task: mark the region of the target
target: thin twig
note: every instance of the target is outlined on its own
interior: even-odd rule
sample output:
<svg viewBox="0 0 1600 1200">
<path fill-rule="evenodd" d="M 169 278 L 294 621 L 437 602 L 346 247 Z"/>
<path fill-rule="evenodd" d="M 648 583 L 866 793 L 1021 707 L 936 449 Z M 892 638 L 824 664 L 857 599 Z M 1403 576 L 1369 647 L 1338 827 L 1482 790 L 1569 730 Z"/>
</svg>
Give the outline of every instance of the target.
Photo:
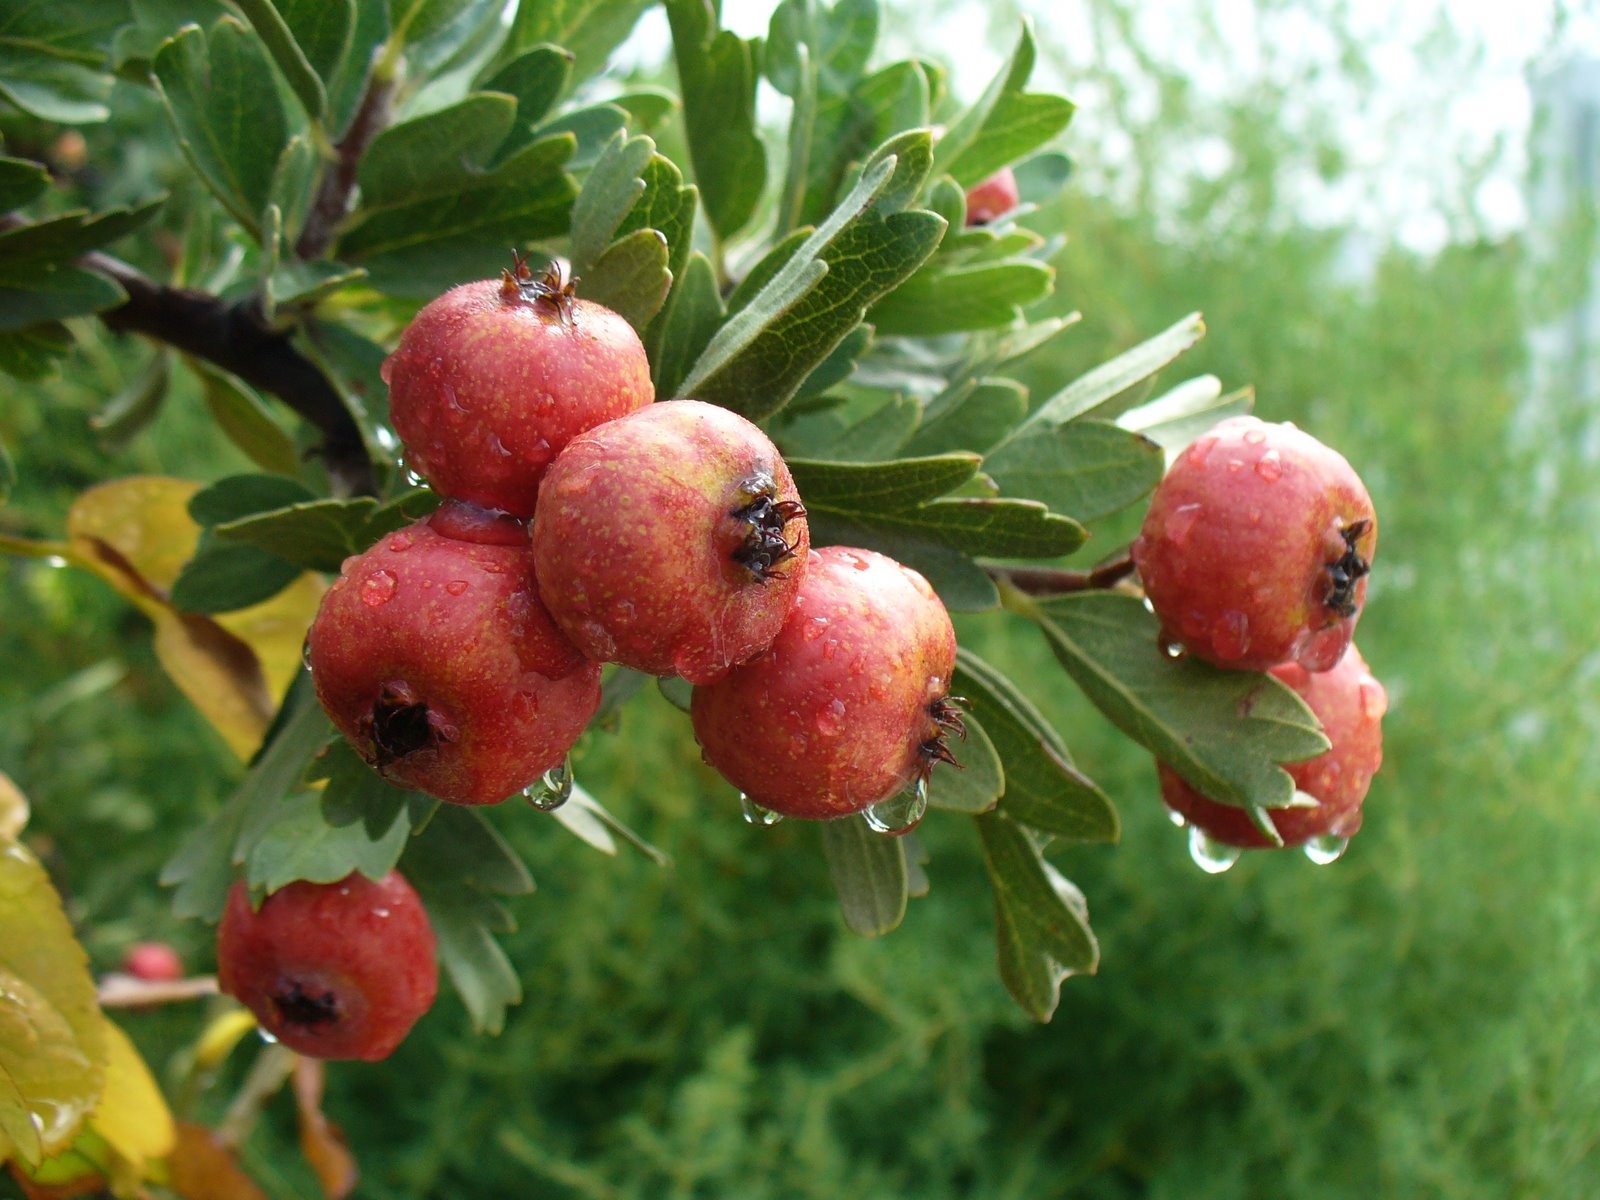
<svg viewBox="0 0 1600 1200">
<path fill-rule="evenodd" d="M 1112 588 L 1133 574 L 1134 568 L 1130 552 L 1125 552 L 1087 571 L 1049 568 L 1004 567 L 986 564 L 985 571 L 996 581 L 1004 580 L 1024 594 L 1038 596 L 1056 595 Z"/>
</svg>

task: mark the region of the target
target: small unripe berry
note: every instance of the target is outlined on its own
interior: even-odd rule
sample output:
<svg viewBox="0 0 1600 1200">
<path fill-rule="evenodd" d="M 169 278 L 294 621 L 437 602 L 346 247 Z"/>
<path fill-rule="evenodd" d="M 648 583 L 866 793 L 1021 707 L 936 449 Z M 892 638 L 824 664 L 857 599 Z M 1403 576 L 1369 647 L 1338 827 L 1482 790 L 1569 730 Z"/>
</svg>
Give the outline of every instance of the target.
<svg viewBox="0 0 1600 1200">
<path fill-rule="evenodd" d="M 169 943 L 156 941 L 139 942 L 129 948 L 123 959 L 123 970 L 129 975 L 148 982 L 171 982 L 183 978 L 185 965 L 177 952 Z"/>
<path fill-rule="evenodd" d="M 218 979 L 222 991 L 238 999 L 255 1014 L 263 1029 L 292 1050 L 318 1058 L 379 1060 L 390 1054 L 434 1001 L 437 989 L 436 940 L 419 897 L 403 877 L 393 871 L 377 882 L 355 873 L 332 885 L 296 881 L 269 895 L 256 910 L 242 880 L 232 886 L 218 932 Z"/>
<path fill-rule="evenodd" d="M 966 225 L 971 226 L 987 224 L 1017 207 L 1021 196 L 1013 170 L 1009 167 L 1005 167 L 976 184 L 966 192 Z"/>
</svg>

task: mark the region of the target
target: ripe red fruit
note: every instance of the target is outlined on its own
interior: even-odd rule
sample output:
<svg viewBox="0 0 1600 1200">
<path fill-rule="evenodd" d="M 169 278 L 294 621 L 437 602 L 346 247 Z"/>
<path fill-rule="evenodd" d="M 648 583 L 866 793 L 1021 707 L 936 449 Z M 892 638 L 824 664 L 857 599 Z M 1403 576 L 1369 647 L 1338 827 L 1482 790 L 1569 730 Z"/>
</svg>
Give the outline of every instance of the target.
<svg viewBox="0 0 1600 1200">
<path fill-rule="evenodd" d="M 127 974 L 139 979 L 151 982 L 170 982 L 183 978 L 184 966 L 177 952 L 170 944 L 163 942 L 140 942 L 130 947 L 123 958 L 123 969 Z"/>
<path fill-rule="evenodd" d="M 1353 644 L 1337 666 L 1325 672 L 1310 672 L 1296 664 L 1283 664 L 1270 672 L 1299 693 L 1322 724 L 1332 748 L 1317 757 L 1284 765 L 1295 783 L 1302 804 L 1267 811 L 1286 846 L 1296 846 L 1322 836 L 1348 838 L 1361 827 L 1361 807 L 1382 757 L 1381 719 L 1387 707 L 1387 695 Z M 1254 826 L 1245 810 L 1209 800 L 1164 764 L 1159 766 L 1161 794 L 1168 807 L 1218 843 L 1247 848 L 1270 848 L 1273 842 Z"/>
<path fill-rule="evenodd" d="M 792 477 L 773 443 L 754 424 L 723 408 L 689 399 L 658 403 L 575 437 L 547 473 L 533 527 L 534 556 L 545 602 L 558 625 L 586 655 L 659 675 L 676 673 L 692 683 L 709 682 L 767 647 L 785 620 L 804 571 L 810 536 Z"/>
<path fill-rule="evenodd" d="M 584 658 L 554 624 L 539 597 L 526 523 L 451 500 L 431 515 L 350 558 L 322 602 L 308 637 L 308 659 L 319 699 L 336 726 L 363 758 L 390 781 L 457 804 L 495 803 L 528 786 L 544 772 L 559 766 L 598 706 L 600 666 Z"/>
<path fill-rule="evenodd" d="M 691 708 L 693 727 L 707 761 L 757 805 L 788 817 L 826 819 L 857 813 L 925 778 L 937 762 L 955 762 L 944 735 L 965 730 L 948 692 L 955 661 L 956 637 L 944 606 L 922 575 L 877 552 L 829 546 L 813 552 L 794 607 L 769 650 L 716 683 L 695 688 Z"/>
<path fill-rule="evenodd" d="M 461 285 L 426 305 L 413 320 L 382 370 L 390 389 L 391 417 L 410 464 L 439 493 L 524 517 L 532 516 L 543 472 L 570 439 L 585 430 L 653 402 L 654 392 L 645 351 L 632 327 L 618 314 L 596 303 L 575 298 L 556 268 L 535 279 L 519 258 L 515 274 Z"/>
<path fill-rule="evenodd" d="M 1341 455 L 1295 427 L 1244 416 L 1225 420 L 1180 454 L 1157 488 L 1132 552 L 1149 600 L 1168 638 L 1203 660 L 1224 668 L 1263 670 L 1290 660 L 1316 672 L 1334 667 L 1349 644 L 1365 598 L 1367 578 L 1377 539 L 1377 523 L 1371 500 L 1360 478 Z"/>
<path fill-rule="evenodd" d="M 253 909 L 243 880 L 233 884 L 218 932 L 218 977 L 221 990 L 241 1001 L 255 1014 L 263 1029 L 294 1051 L 319 1058 L 379 1060 L 390 1054 L 434 1001 L 437 989 L 436 941 L 422 903 L 410 884 L 393 870 L 377 882 L 355 873 L 332 885 L 296 881 L 269 895 L 258 909 Z"/>
<path fill-rule="evenodd" d="M 1020 197 L 1017 181 L 1011 167 L 1005 167 L 975 185 L 966 192 L 966 225 L 972 226 L 985 224 L 1012 210 L 1018 205 Z"/>
</svg>

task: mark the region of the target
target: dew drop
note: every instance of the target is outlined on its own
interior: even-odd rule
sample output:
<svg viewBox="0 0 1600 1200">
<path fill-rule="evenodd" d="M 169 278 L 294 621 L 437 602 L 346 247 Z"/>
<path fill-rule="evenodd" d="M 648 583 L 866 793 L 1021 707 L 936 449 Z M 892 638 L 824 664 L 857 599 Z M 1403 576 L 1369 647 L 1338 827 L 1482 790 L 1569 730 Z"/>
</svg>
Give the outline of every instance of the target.
<svg viewBox="0 0 1600 1200">
<path fill-rule="evenodd" d="M 540 437 L 528 450 L 525 457 L 530 466 L 535 466 L 545 465 L 553 456 L 552 447 L 546 439 Z"/>
<path fill-rule="evenodd" d="M 310 670 L 312 666 L 312 653 L 308 636 L 303 642 L 302 647 L 301 660 L 303 669 Z"/>
<path fill-rule="evenodd" d="M 1226 470 L 1230 473 L 1237 473 L 1243 470 L 1245 465 L 1242 459 L 1229 459 L 1226 465 Z"/>
<path fill-rule="evenodd" d="M 574 785 L 574 779 L 570 757 L 559 766 L 543 773 L 540 779 L 523 791 L 522 796 L 532 806 L 544 812 L 552 812 L 561 807 L 571 799 Z"/>
<path fill-rule="evenodd" d="M 1237 862 L 1242 852 L 1240 848 L 1213 839 L 1198 827 L 1189 827 L 1189 853 L 1195 864 L 1208 874 L 1222 874 Z"/>
<path fill-rule="evenodd" d="M 44 560 L 46 565 L 53 569 L 61 569 L 68 566 L 68 561 L 65 557 L 58 555 L 49 555 Z"/>
<path fill-rule="evenodd" d="M 457 579 L 448 582 L 445 586 L 447 593 L 454 596 L 458 596 L 464 593 L 469 586 L 468 581 Z"/>
<path fill-rule="evenodd" d="M 1183 658 L 1186 652 L 1185 648 L 1181 642 L 1168 638 L 1161 643 L 1161 651 L 1167 658 L 1175 660 Z"/>
<path fill-rule="evenodd" d="M 265 1028 L 258 1025 L 257 1030 L 258 1035 L 263 1042 L 269 1045 L 276 1045 L 279 1040 Z"/>
<path fill-rule="evenodd" d="M 397 532 L 391 536 L 387 543 L 387 547 L 391 552 L 402 553 L 410 549 L 414 543 L 414 539 L 410 534 L 403 532 Z"/>
<path fill-rule="evenodd" d="M 388 919 L 391 915 L 391 910 L 385 907 L 380 907 L 373 910 L 373 915 L 378 918 L 383 919 Z"/>
<path fill-rule="evenodd" d="M 1198 502 L 1179 506 L 1167 518 L 1164 529 L 1167 540 L 1175 547 L 1181 547 L 1187 540 L 1201 513 L 1201 506 Z"/>
<path fill-rule="evenodd" d="M 815 616 L 808 619 L 802 630 L 802 634 L 805 640 L 813 641 L 822 634 L 829 625 L 829 619 L 825 616 Z"/>
<path fill-rule="evenodd" d="M 1261 445 L 1266 439 L 1266 435 L 1264 430 L 1257 428 L 1252 428 L 1243 435 L 1243 439 L 1247 444 L 1254 445 Z"/>
<path fill-rule="evenodd" d="M 1208 434 L 1196 439 L 1187 452 L 1187 458 L 1197 466 L 1203 464 L 1212 449 L 1217 443 L 1218 439 L 1216 435 Z"/>
<path fill-rule="evenodd" d="M 750 825 L 763 828 L 771 827 L 781 822 L 784 818 L 782 814 L 760 805 L 742 792 L 739 797 L 743 819 Z"/>
<path fill-rule="evenodd" d="M 1318 865 L 1328 865 L 1342 857 L 1348 846 L 1350 839 L 1345 836 L 1329 834 L 1311 839 L 1303 845 L 1303 852 L 1312 863 Z"/>
<path fill-rule="evenodd" d="M 441 383 L 441 392 L 444 399 L 451 409 L 459 413 L 465 414 L 469 412 L 468 408 L 462 404 L 454 387 L 447 383 Z"/>
<path fill-rule="evenodd" d="M 1283 466 L 1280 454 L 1274 449 L 1266 452 L 1256 463 L 1254 468 L 1257 475 L 1267 482 L 1276 482 L 1283 475 Z"/>
<path fill-rule="evenodd" d="M 895 794 L 868 807 L 863 814 L 869 827 L 878 833 L 890 836 L 901 836 L 910 832 L 920 824 L 928 809 L 929 797 L 927 778 L 923 777 L 918 779 L 913 787 Z"/>
<path fill-rule="evenodd" d="M 407 467 L 404 472 L 404 476 L 409 485 L 413 487 L 422 487 L 426 486 L 426 478 L 410 467 Z"/>
<path fill-rule="evenodd" d="M 843 728 L 847 709 L 843 700 L 836 697 L 826 707 L 818 711 L 815 718 L 815 723 L 818 733 L 827 736 L 835 735 Z"/>
<path fill-rule="evenodd" d="M 1369 676 L 1362 679 L 1359 685 L 1359 701 L 1362 713 L 1370 721 L 1377 721 L 1386 713 L 1388 706 L 1387 694 L 1381 683 L 1375 678 Z"/>
<path fill-rule="evenodd" d="M 384 359 L 379 369 L 379 374 L 380 378 L 386 385 L 390 384 L 392 375 L 395 356 L 391 354 Z"/>
<path fill-rule="evenodd" d="M 1247 616 L 1243 612 L 1230 610 L 1223 613 L 1213 624 L 1210 631 L 1212 648 L 1217 657 L 1227 660 L 1235 660 L 1244 656 L 1250 646 L 1250 630 Z"/>
<path fill-rule="evenodd" d="M 397 579 L 390 571 L 379 570 L 366 577 L 361 586 L 360 595 L 363 602 L 370 607 L 380 607 L 391 600 L 397 589 Z"/>
<path fill-rule="evenodd" d="M 497 435 L 491 433 L 488 438 L 488 447 L 495 455 L 501 458 L 512 458 L 512 452 L 508 449 Z"/>
<path fill-rule="evenodd" d="M 1183 814 L 1175 809 L 1168 808 L 1167 815 L 1170 823 L 1179 828 L 1184 828 L 1187 824 L 1187 820 Z"/>
</svg>

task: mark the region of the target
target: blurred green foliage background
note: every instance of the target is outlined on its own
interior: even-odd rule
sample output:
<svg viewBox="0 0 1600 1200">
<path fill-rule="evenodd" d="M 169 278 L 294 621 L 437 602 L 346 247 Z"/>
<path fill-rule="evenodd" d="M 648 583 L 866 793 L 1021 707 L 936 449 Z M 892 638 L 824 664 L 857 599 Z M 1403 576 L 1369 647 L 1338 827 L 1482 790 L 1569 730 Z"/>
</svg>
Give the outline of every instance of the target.
<svg viewBox="0 0 1600 1200">
<path fill-rule="evenodd" d="M 539 881 L 506 945 L 527 993 L 498 1040 L 478 1038 L 449 994 L 388 1063 L 333 1068 L 327 1105 L 361 1158 L 361 1196 L 716 1197 L 1107 1197 L 1587 1196 L 1600 1194 L 1600 820 L 1596 819 L 1600 677 L 1595 610 L 1597 482 L 1572 442 L 1512 438 L 1528 375 L 1526 332 L 1550 300 L 1520 239 L 1455 243 L 1429 257 L 1392 247 L 1358 279 L 1340 271 L 1341 229 L 1305 227 L 1264 187 L 1259 210 L 1141 211 L 1071 184 L 1059 197 L 1073 238 L 1058 256 L 1057 308 L 1085 314 L 1059 358 L 1032 364 L 1037 393 L 1200 308 L 1210 333 L 1178 368 L 1256 387 L 1261 416 L 1294 421 L 1344 452 L 1366 477 L 1382 521 L 1382 544 L 1358 641 L 1390 692 L 1385 754 L 1360 835 L 1339 864 L 1318 869 L 1297 854 L 1251 854 L 1218 878 L 1197 871 L 1158 801 L 1152 764 L 1083 703 L 1029 635 L 998 614 L 963 620 L 960 633 L 1040 698 L 1082 764 L 1119 802 L 1122 845 L 1052 852 L 1087 895 L 1103 954 L 1100 976 L 1067 981 L 1053 1023 L 1037 1028 L 1016 1012 L 995 975 L 990 904 L 970 823 L 933 816 L 921 827 L 933 888 L 890 938 L 865 942 L 842 929 L 814 828 L 745 826 L 733 794 L 700 763 L 685 718 L 646 689 L 612 732 L 590 734 L 576 763 L 583 784 L 674 859 L 667 871 L 628 851 L 607 860 L 527 808 L 493 813 Z M 110 969 L 134 939 L 170 939 L 196 971 L 211 967 L 210 930 L 173 920 L 155 877 L 180 836 L 225 796 L 239 768 L 155 665 L 144 620 L 95 580 L 36 561 L 5 560 L 0 631 L 0 764 L 33 800 L 32 842 L 46 854 L 97 968 Z M 109 446 L 90 420 L 136 369 L 139 352 L 83 325 L 84 349 L 63 378 L 0 406 L 0 433 L 19 475 L 0 529 L 54 537 L 75 492 L 105 477 L 153 470 L 209 479 L 248 468 L 181 389 L 130 444 Z M 285 1099 L 247 1145 L 247 1164 L 276 1196 L 312 1195 Z M 199 1010 L 177 1007 L 126 1021 L 159 1073 L 199 1028 Z M 1098 529 L 1089 556 L 1112 551 L 1132 529 L 1127 515 Z M 1253 114 L 1270 146 L 1272 111 Z"/>
</svg>

